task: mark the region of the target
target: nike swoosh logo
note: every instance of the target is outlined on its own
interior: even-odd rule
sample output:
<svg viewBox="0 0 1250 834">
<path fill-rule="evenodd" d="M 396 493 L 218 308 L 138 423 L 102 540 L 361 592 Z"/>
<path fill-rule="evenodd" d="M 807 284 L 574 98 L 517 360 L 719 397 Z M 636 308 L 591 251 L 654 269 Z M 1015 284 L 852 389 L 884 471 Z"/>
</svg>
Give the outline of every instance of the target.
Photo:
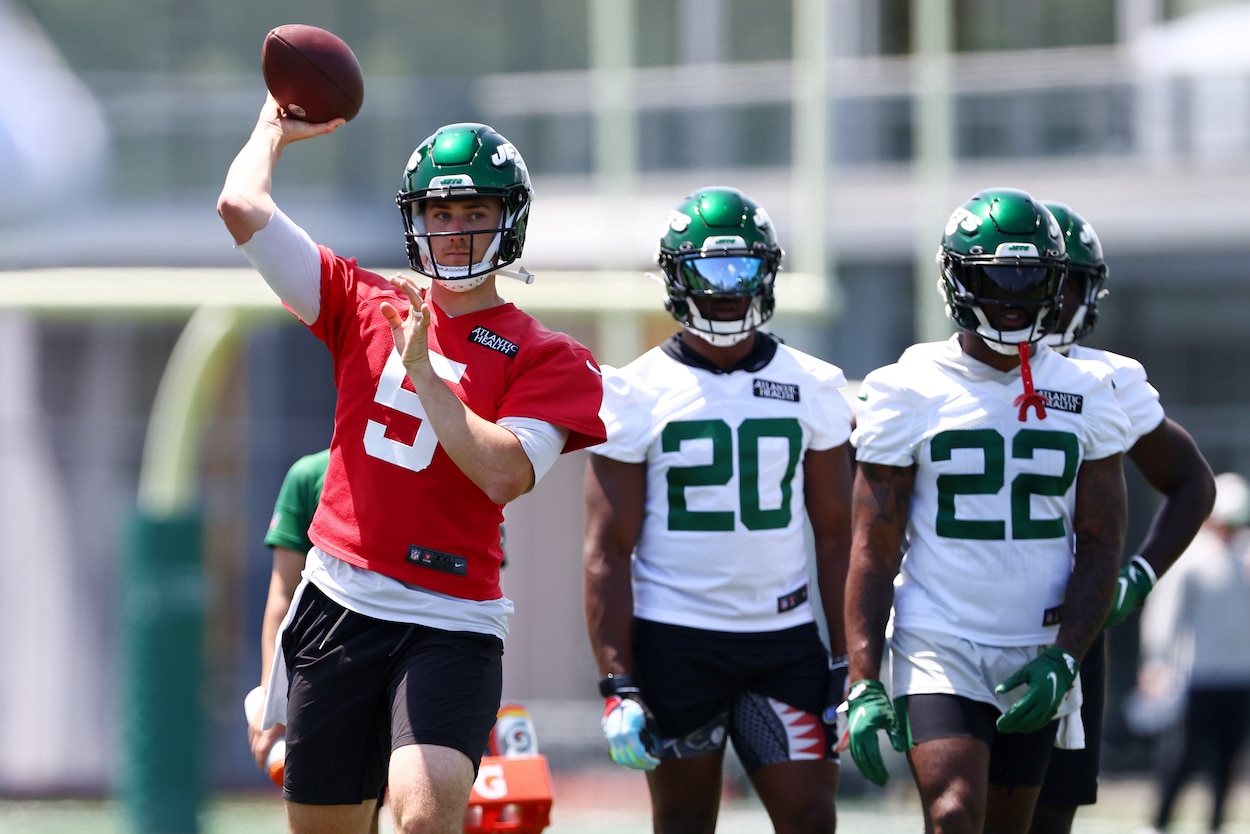
<svg viewBox="0 0 1250 834">
<path fill-rule="evenodd" d="M 586 360 L 586 364 L 587 368 L 597 375 L 602 376 L 601 371 L 592 364 L 590 360 Z"/>
<path fill-rule="evenodd" d="M 1127 593 L 1128 583 L 1129 585 L 1127 578 L 1122 577 L 1117 580 L 1117 597 L 1115 607 L 1118 608 L 1122 606 Z"/>
<path fill-rule="evenodd" d="M 1051 672 L 1046 675 L 1052 685 L 1052 704 L 1058 697 L 1057 676 L 1055 672 Z"/>
</svg>

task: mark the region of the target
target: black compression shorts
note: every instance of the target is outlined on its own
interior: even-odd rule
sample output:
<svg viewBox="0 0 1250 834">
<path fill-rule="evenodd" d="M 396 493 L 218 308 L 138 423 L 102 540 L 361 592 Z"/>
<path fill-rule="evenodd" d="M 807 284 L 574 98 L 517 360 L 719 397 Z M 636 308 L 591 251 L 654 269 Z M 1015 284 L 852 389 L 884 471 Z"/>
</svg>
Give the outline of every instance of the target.
<svg viewBox="0 0 1250 834">
<path fill-rule="evenodd" d="M 1032 787 L 1041 785 L 1059 722 L 1053 721 L 1041 730 L 1027 734 L 1006 734 L 997 732 L 995 723 L 1001 712 L 996 706 L 960 696 L 943 694 L 917 694 L 898 699 L 912 745 L 941 738 L 968 737 L 979 739 L 990 747 L 989 784 L 1005 787 Z"/>
<path fill-rule="evenodd" d="M 371 618 L 346 610 L 310 584 L 301 593 L 294 618 L 281 637 L 289 677 L 284 798 L 313 805 L 358 804 L 379 795 L 385 783 L 391 750 L 410 744 L 433 744 L 461 751 L 477 768 L 496 719 L 502 691 L 502 642 L 493 635 L 444 630 Z"/>
</svg>

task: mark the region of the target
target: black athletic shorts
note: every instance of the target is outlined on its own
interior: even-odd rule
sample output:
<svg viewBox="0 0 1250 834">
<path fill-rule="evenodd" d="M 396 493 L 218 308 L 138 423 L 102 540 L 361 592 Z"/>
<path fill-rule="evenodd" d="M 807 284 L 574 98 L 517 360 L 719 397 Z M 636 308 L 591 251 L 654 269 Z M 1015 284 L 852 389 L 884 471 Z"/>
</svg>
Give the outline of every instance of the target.
<svg viewBox="0 0 1250 834">
<path fill-rule="evenodd" d="M 729 738 L 747 773 L 776 762 L 808 759 L 836 761 L 834 730 L 820 719 L 829 696 L 829 656 L 814 623 L 774 632 L 737 633 L 704 630 L 637 619 L 633 628 L 634 676 L 643 697 L 655 714 L 662 739 L 661 757 L 669 758 L 720 753 Z"/>
<path fill-rule="evenodd" d="M 346 610 L 310 584 L 302 591 L 294 618 L 281 637 L 289 677 L 284 798 L 313 805 L 358 804 L 379 795 L 385 784 L 391 751 L 407 744 L 432 744 L 460 750 L 477 768 L 496 719 L 502 691 L 502 642 L 493 635 L 451 631 L 374 619 Z"/>
<path fill-rule="evenodd" d="M 997 732 L 996 722 L 1001 713 L 996 706 L 960 696 L 945 694 L 917 694 L 898 699 L 897 705 L 912 745 L 941 738 L 968 737 L 979 739 L 990 747 L 989 784 L 1006 787 L 1035 787 L 1042 783 L 1059 723 L 1054 720 L 1041 730 L 1027 734 L 1007 734 Z"/>
<path fill-rule="evenodd" d="M 1039 797 L 1039 803 L 1055 807 L 1071 807 L 1096 804 L 1099 780 L 1101 741 L 1107 682 L 1105 667 L 1106 635 L 1105 630 L 1094 640 L 1079 670 L 1083 699 L 1081 714 L 1085 737 L 1085 748 L 1078 750 L 1055 749 L 1052 754 Z"/>
</svg>

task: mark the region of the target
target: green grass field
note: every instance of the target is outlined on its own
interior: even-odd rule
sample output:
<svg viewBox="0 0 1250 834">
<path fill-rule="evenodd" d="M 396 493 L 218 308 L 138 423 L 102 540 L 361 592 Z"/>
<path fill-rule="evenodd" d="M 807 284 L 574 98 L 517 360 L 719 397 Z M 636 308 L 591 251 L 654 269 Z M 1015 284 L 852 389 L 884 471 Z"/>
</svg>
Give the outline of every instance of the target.
<svg viewBox="0 0 1250 834">
<path fill-rule="evenodd" d="M 645 790 L 639 791 L 640 779 L 624 772 L 591 790 L 584 785 L 571 789 L 567 801 L 561 802 L 560 779 L 557 775 L 557 796 L 547 834 L 639 834 L 650 829 Z M 72 799 L 56 800 L 10 800 L 0 800 L 0 832 L 27 834 L 129 834 L 120 806 L 113 801 Z M 839 803 L 839 829 L 846 834 L 915 834 L 922 829 L 921 813 L 907 785 L 894 785 L 891 792 L 872 798 L 843 799 Z M 1141 780 L 1105 783 L 1100 803 L 1079 813 L 1073 834 L 1134 834 L 1149 817 L 1153 798 L 1152 785 Z M 285 834 L 285 816 L 280 799 L 271 793 L 215 797 L 207 805 L 202 816 L 201 834 Z M 766 815 L 752 799 L 726 801 L 718 827 L 719 834 L 758 834 L 770 830 Z M 1204 834 L 1208 798 L 1205 787 L 1195 784 L 1183 796 L 1170 834 Z M 1243 783 L 1235 794 L 1223 834 L 1250 834 L 1250 787 Z M 392 831 L 384 816 L 383 832 Z"/>
</svg>

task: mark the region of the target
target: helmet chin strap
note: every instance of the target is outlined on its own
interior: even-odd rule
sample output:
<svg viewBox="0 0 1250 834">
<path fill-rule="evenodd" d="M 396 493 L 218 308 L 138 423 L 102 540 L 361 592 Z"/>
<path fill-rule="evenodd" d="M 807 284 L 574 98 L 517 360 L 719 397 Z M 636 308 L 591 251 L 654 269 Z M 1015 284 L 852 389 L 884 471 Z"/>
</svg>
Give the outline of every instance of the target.
<svg viewBox="0 0 1250 834">
<path fill-rule="evenodd" d="M 526 284 L 533 284 L 536 278 L 535 274 L 528 271 L 524 266 L 518 265 L 516 270 L 501 269 L 495 270 L 495 274 L 521 281 Z"/>
<path fill-rule="evenodd" d="M 1036 339 L 1035 334 L 1038 328 L 1039 316 L 1030 327 L 1012 331 L 1004 331 L 992 325 L 982 310 L 978 306 L 972 309 L 980 325 L 974 331 L 990 349 L 1002 355 L 1010 356 L 1017 354 L 1017 345 L 1022 343 L 1027 345 Z"/>
<path fill-rule="evenodd" d="M 702 339 L 715 347 L 729 347 L 737 344 L 754 334 L 754 330 L 726 334 L 716 333 L 709 333 L 689 325 L 682 325 L 686 331 Z"/>
<path fill-rule="evenodd" d="M 701 315 L 693 301 L 690 302 L 689 322 L 683 322 L 683 327 L 712 345 L 718 347 L 728 347 L 739 343 L 751 335 L 761 322 L 761 317 L 758 313 L 758 300 L 753 298 L 742 318 L 728 321 L 711 320 Z M 717 325 L 729 325 L 738 328 L 724 333 L 717 330 Z"/>
<path fill-rule="evenodd" d="M 482 273 L 471 278 L 457 279 L 432 279 L 434 283 L 449 291 L 457 293 L 467 292 L 481 286 L 487 279 L 489 273 Z"/>
<path fill-rule="evenodd" d="M 490 249 L 482 260 L 474 264 L 465 266 L 445 266 L 439 263 L 431 256 L 429 260 L 437 275 L 446 277 L 436 277 L 432 281 L 453 292 L 466 292 L 482 285 L 493 271 L 491 266 L 497 244 Z"/>
<path fill-rule="evenodd" d="M 519 266 L 516 270 L 500 269 L 490 270 L 470 278 L 454 279 L 433 279 L 433 281 L 448 290 L 454 292 L 465 292 L 481 285 L 491 274 L 511 278 L 529 284 L 534 283 L 536 276 L 523 266 Z"/>
</svg>

